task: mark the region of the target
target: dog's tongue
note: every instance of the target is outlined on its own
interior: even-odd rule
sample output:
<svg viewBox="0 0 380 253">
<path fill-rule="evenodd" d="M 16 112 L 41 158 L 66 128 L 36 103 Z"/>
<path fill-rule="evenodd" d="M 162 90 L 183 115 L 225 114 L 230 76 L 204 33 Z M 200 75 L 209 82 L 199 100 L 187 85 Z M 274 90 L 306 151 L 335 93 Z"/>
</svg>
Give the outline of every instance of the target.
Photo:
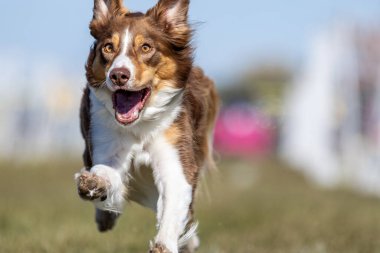
<svg viewBox="0 0 380 253">
<path fill-rule="evenodd" d="M 117 120 L 125 124 L 129 123 L 135 120 L 138 116 L 139 105 L 141 102 L 143 98 L 143 93 L 138 91 L 136 92 L 120 90 L 121 91 L 116 91 L 114 95 L 114 108 L 116 112 L 116 114 Z"/>
</svg>

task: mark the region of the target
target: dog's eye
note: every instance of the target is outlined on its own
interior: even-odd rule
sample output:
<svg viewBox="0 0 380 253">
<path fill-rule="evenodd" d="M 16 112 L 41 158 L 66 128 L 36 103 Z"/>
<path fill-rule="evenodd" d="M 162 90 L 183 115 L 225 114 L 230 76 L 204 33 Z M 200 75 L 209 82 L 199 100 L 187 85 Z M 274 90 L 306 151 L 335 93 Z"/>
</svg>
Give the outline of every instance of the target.
<svg viewBox="0 0 380 253">
<path fill-rule="evenodd" d="M 103 49 L 104 53 L 105 53 L 109 54 L 114 52 L 114 48 L 112 44 L 110 43 L 108 43 L 104 45 Z"/>
<path fill-rule="evenodd" d="M 141 48 L 143 53 L 149 53 L 151 51 L 152 47 L 148 44 L 143 44 Z"/>
</svg>

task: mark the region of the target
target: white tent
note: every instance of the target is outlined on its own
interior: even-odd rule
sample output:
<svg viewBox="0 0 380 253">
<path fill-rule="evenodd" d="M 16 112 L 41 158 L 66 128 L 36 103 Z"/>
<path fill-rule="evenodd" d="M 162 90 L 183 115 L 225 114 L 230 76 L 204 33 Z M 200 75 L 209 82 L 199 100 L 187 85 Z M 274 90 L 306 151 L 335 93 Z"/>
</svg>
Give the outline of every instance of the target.
<svg viewBox="0 0 380 253">
<path fill-rule="evenodd" d="M 368 44 L 376 42 L 365 40 L 364 45 L 362 38 L 373 33 L 360 33 L 359 29 L 346 25 L 337 25 L 317 36 L 310 50 L 311 54 L 303 74 L 295 81 L 284 108 L 284 115 L 281 151 L 284 158 L 316 182 L 325 186 L 334 186 L 338 184 L 347 184 L 368 192 L 380 194 L 380 143 L 378 138 L 380 122 L 379 100 L 380 96 L 380 84 L 379 75 L 369 78 L 372 82 L 362 83 L 363 77 L 368 78 L 372 74 L 365 71 L 368 64 L 380 70 L 380 54 L 374 53 L 370 55 L 366 52 Z M 368 90 L 377 96 L 368 96 L 364 94 Z"/>
</svg>

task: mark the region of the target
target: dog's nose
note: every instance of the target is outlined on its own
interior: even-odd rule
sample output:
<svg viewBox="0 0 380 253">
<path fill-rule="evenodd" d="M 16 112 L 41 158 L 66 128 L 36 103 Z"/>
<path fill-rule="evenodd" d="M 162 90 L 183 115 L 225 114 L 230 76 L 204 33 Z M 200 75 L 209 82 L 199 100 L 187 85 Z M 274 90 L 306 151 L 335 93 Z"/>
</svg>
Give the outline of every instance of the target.
<svg viewBox="0 0 380 253">
<path fill-rule="evenodd" d="M 109 75 L 111 80 L 113 84 L 118 86 L 122 86 L 126 85 L 126 84 L 130 78 L 130 72 L 128 69 L 124 68 L 116 68 L 112 70 Z"/>
</svg>

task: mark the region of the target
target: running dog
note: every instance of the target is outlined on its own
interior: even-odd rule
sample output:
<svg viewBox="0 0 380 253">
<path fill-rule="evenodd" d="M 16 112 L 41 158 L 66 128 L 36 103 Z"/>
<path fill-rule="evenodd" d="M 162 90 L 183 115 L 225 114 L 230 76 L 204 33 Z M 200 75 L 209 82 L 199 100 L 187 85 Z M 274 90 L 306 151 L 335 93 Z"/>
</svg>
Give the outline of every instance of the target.
<svg viewBox="0 0 380 253">
<path fill-rule="evenodd" d="M 218 109 L 218 97 L 213 83 L 200 68 L 193 66 L 192 30 L 188 22 L 189 0 L 161 0 L 144 14 L 130 12 L 123 4 L 123 0 L 95 0 L 90 30 L 95 41 L 90 51 L 86 66 L 86 75 L 88 83 L 83 94 L 80 111 L 81 131 L 85 141 L 85 150 L 83 156 L 85 168 L 75 175 L 78 191 L 81 198 L 92 201 L 95 206 L 98 229 L 103 232 L 112 229 L 118 216 L 122 213 L 126 200 L 132 200 L 155 211 L 157 219 L 157 234 L 151 244 L 150 253 L 175 253 L 194 252 L 199 245 L 193 213 L 194 195 L 202 169 L 213 165 L 212 150 L 212 138 L 214 123 Z"/>
</svg>

